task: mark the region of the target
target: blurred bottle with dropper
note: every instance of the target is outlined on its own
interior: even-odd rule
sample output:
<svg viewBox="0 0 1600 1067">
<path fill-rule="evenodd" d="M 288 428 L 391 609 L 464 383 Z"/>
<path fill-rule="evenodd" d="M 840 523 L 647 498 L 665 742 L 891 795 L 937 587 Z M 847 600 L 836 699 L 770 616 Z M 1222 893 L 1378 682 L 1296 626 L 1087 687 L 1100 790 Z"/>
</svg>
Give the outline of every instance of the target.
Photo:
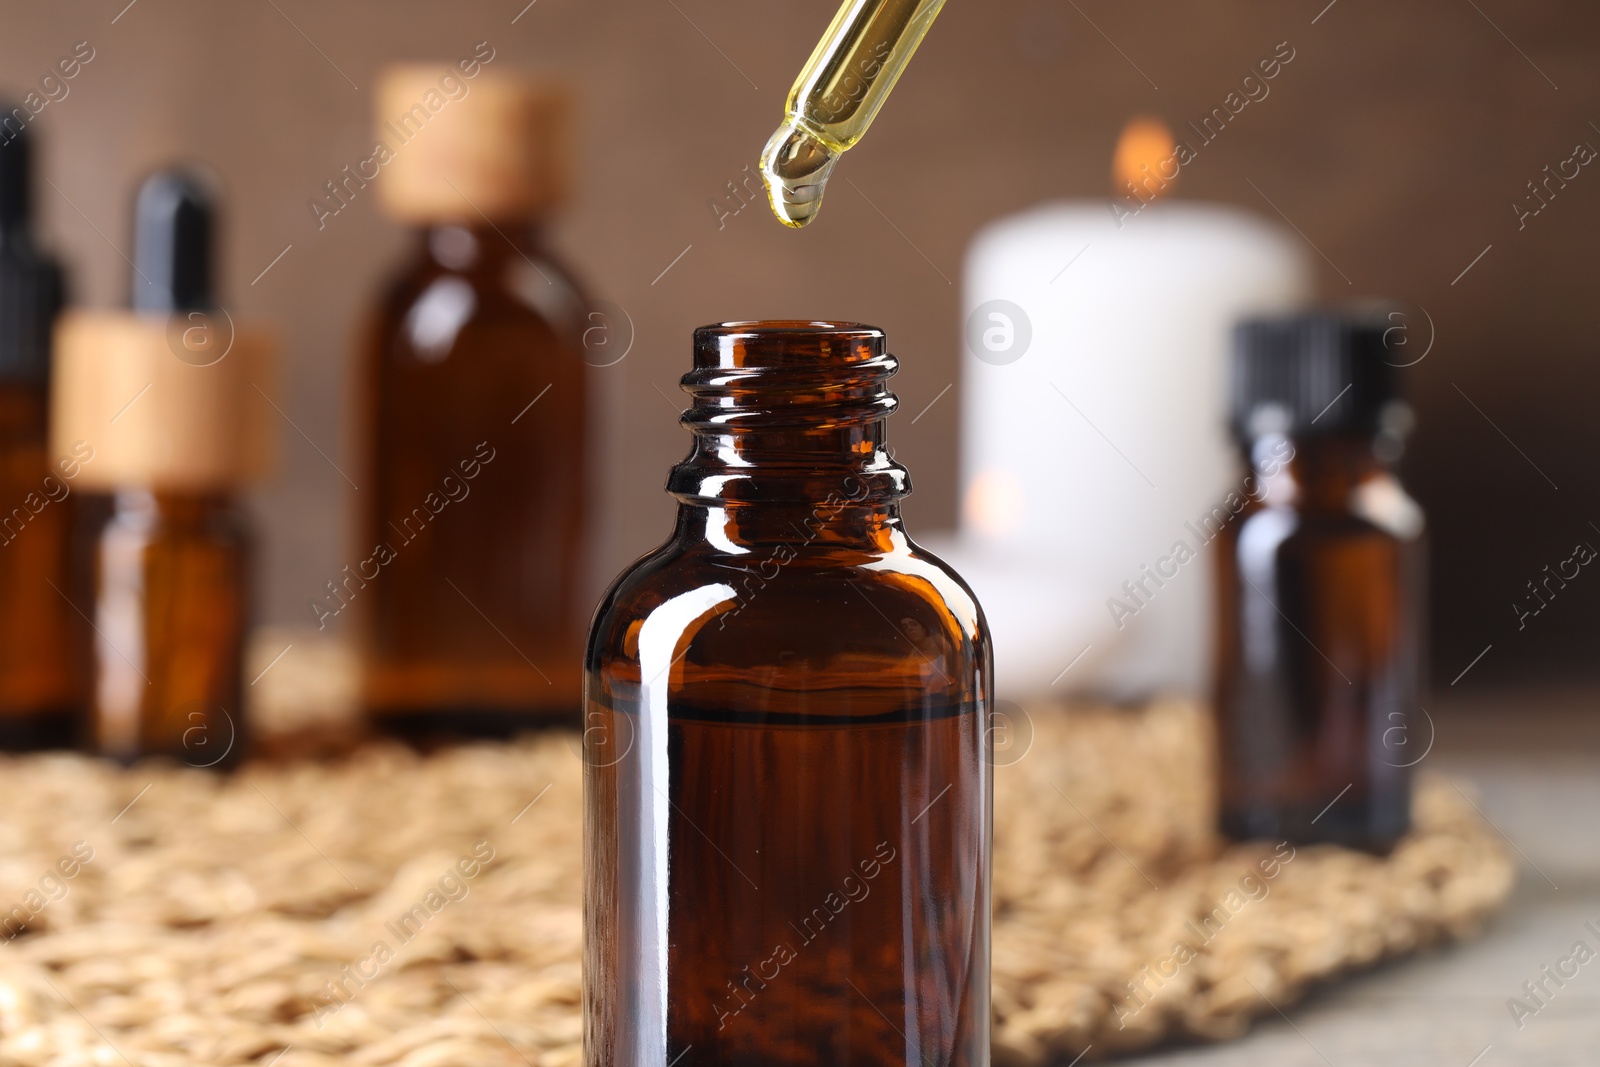
<svg viewBox="0 0 1600 1067">
<path fill-rule="evenodd" d="M 213 296 L 213 238 L 217 213 L 209 181 L 187 171 L 162 171 L 141 185 L 136 204 L 131 311 L 69 312 L 58 327 L 52 434 L 55 451 L 93 449 L 79 476 L 83 486 L 109 495 L 110 518 L 93 535 L 92 598 L 84 613 L 94 621 L 90 742 L 100 753 L 124 760 L 160 753 L 199 767 L 235 762 L 243 753 L 242 647 L 252 602 L 249 579 L 253 539 L 239 498 L 243 486 L 264 474 L 271 456 L 270 347 L 263 337 L 239 327 Z"/>
</svg>

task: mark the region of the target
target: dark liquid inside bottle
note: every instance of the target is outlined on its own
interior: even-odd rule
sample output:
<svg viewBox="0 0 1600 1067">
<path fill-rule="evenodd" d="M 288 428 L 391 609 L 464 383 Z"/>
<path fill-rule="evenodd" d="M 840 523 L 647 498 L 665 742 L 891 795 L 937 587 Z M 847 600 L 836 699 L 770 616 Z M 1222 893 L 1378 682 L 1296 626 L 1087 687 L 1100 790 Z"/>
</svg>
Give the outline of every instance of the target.
<svg viewBox="0 0 1600 1067">
<path fill-rule="evenodd" d="M 636 803 L 660 786 L 670 802 L 665 813 L 668 855 L 668 1060 L 692 1048 L 694 1062 L 708 1064 L 915 1063 L 908 1041 L 928 1063 L 986 1063 L 987 1028 L 977 1024 L 974 1006 L 987 1003 L 988 925 L 970 903 L 987 896 L 982 858 L 986 837 L 985 772 L 978 705 L 882 709 L 883 692 L 848 688 L 792 696 L 789 712 L 676 707 L 668 722 L 666 784 L 625 773 L 595 787 Z M 595 707 L 619 735 L 638 734 L 637 711 Z M 642 933 L 623 920 L 612 931 L 622 944 L 639 947 Z M 639 908 L 648 902 L 621 884 L 617 891 Z M 634 880 L 648 886 L 649 872 L 635 870 Z M 635 720 L 625 727 L 614 723 L 619 712 Z"/>
<path fill-rule="evenodd" d="M 893 405 L 881 383 L 894 368 L 876 331 L 817 325 L 808 343 L 800 324 L 770 324 L 726 357 L 749 378 L 717 363 L 718 327 L 697 333 L 697 373 L 685 381 L 704 401 L 688 415 L 698 446 L 669 484 L 682 503 L 676 537 L 621 578 L 600 608 L 591 640 L 585 734 L 587 835 L 586 1060 L 590 1065 L 974 1065 L 988 1063 L 990 773 L 984 754 L 990 685 L 987 637 L 976 605 L 955 575 L 904 537 L 897 509 L 905 475 L 881 450 L 883 419 Z M 719 417 L 760 400 L 766 409 L 737 434 L 718 433 Z"/>
<path fill-rule="evenodd" d="M 1389 479 L 1366 439 L 1304 441 L 1275 486 L 1280 500 L 1249 504 L 1218 538 L 1220 601 L 1218 704 L 1222 766 L 1223 831 L 1235 837 L 1277 837 L 1299 842 L 1325 841 L 1383 850 L 1410 828 L 1410 771 L 1432 741 L 1432 725 L 1418 701 L 1422 542 L 1395 529 L 1396 523 L 1351 507 L 1360 485 Z"/>
<path fill-rule="evenodd" d="M 166 755 L 196 767 L 230 766 L 244 756 L 242 650 L 247 621 L 250 542 L 245 517 L 227 494 L 127 491 L 117 494 L 111 517 L 100 533 L 95 556 L 95 692 L 91 706 L 95 748 L 103 754 L 128 760 L 147 755 Z"/>
<path fill-rule="evenodd" d="M 75 742 L 87 692 L 83 679 L 88 629 L 70 602 L 84 592 L 74 583 L 70 547 L 73 517 L 79 501 L 69 479 L 46 462 L 45 389 L 42 383 L 0 386 L 0 749 L 14 750 L 69 746 Z"/>
<path fill-rule="evenodd" d="M 344 571 L 325 603 L 342 611 L 341 599 L 361 613 L 366 705 L 375 724 L 410 737 L 506 735 L 527 727 L 577 719 L 580 696 L 582 552 L 586 369 L 574 324 L 580 322 L 578 291 L 524 227 L 503 235 L 485 228 L 437 227 L 421 240 L 418 258 L 391 287 L 383 302 L 357 387 L 367 409 L 357 563 Z"/>
</svg>

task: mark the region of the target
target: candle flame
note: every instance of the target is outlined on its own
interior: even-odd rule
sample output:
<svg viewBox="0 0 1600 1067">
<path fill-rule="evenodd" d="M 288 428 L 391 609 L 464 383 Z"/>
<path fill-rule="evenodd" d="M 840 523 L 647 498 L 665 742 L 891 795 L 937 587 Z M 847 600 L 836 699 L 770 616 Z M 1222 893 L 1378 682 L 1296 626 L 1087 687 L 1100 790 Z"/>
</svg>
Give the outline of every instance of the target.
<svg viewBox="0 0 1600 1067">
<path fill-rule="evenodd" d="M 1010 471 L 1002 469 L 988 469 L 978 473 L 969 486 L 964 501 L 965 519 L 969 526 L 982 534 L 994 537 L 1002 537 L 1012 532 L 1020 526 L 1025 508 L 1025 497 L 1021 484 Z"/>
<path fill-rule="evenodd" d="M 1123 129 L 1114 152 L 1112 174 L 1114 196 L 1122 197 L 1131 196 L 1140 201 L 1149 201 L 1169 191 L 1176 179 L 1178 168 L 1175 143 L 1169 128 L 1157 118 L 1135 116 Z"/>
</svg>

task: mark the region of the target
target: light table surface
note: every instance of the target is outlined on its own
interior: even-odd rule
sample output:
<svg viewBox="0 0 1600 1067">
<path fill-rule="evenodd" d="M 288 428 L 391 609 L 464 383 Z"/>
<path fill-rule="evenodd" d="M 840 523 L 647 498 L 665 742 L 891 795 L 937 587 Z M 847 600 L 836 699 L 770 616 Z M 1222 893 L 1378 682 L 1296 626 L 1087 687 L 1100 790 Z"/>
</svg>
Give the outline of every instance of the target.
<svg viewBox="0 0 1600 1067">
<path fill-rule="evenodd" d="M 1439 1065 L 1443 1067 L 1594 1067 L 1600 1063 L 1600 954 L 1518 1028 L 1506 1003 L 1547 964 L 1553 966 L 1581 940 L 1600 953 L 1600 939 L 1584 923 L 1600 924 L 1600 697 L 1570 699 L 1543 713 L 1504 709 L 1500 715 L 1477 706 L 1440 716 L 1440 742 L 1425 766 L 1473 784 L 1480 809 L 1520 854 L 1518 886 L 1506 908 L 1489 922 L 1481 937 L 1349 977 L 1261 1019 L 1243 1040 L 1220 1045 L 1171 1048 L 1121 1061 L 1139 1067 L 1212 1067 L 1263 1063 L 1276 1067 L 1368 1067 Z"/>
</svg>

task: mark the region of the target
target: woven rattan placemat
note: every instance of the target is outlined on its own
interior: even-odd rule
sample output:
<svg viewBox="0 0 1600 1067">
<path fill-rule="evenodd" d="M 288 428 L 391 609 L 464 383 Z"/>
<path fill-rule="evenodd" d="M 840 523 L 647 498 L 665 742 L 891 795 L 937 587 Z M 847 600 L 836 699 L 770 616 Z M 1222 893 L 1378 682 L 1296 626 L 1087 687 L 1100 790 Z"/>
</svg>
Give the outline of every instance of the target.
<svg viewBox="0 0 1600 1067">
<path fill-rule="evenodd" d="M 67 754 L 3 760 L 0 786 L 0 1064 L 474 1066 L 575 1064 L 579 1058 L 581 773 L 573 736 L 555 733 L 509 746 L 454 749 L 426 759 L 395 747 L 371 746 L 344 761 L 254 764 L 228 777 L 155 763 L 126 770 Z M 1416 834 L 1385 861 L 1332 849 L 1220 848 L 1210 834 L 1202 718 L 1178 704 L 1127 712 L 1036 712 L 1027 755 L 996 769 L 995 1057 L 1030 1064 L 1151 1043 L 1169 1035 L 1228 1036 L 1319 979 L 1470 930 L 1509 893 L 1513 869 L 1492 835 L 1450 783 L 1423 781 Z M 1177 943 L 1191 943 L 1194 958 L 1177 960 Z"/>
</svg>

